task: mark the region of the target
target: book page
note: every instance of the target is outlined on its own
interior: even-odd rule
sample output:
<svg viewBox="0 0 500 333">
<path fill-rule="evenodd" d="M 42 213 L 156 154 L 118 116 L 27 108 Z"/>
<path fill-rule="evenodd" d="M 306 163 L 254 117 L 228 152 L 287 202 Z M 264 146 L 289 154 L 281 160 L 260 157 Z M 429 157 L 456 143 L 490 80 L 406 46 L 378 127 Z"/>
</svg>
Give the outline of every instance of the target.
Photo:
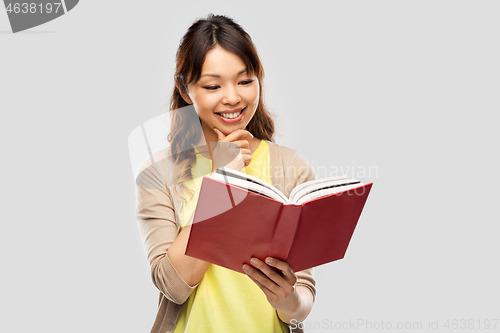
<svg viewBox="0 0 500 333">
<path fill-rule="evenodd" d="M 280 191 L 273 186 L 263 181 L 256 177 L 240 172 L 231 169 L 225 168 L 219 168 L 209 177 L 238 187 L 243 189 L 251 191 L 255 193 L 260 194 L 281 202 L 285 203 L 289 202 L 288 201 L 287 197 Z"/>
<path fill-rule="evenodd" d="M 362 183 L 355 183 L 357 184 L 352 184 L 323 189 L 312 192 L 298 199 L 297 204 L 298 205 L 300 205 L 309 201 L 329 195 L 333 194 L 340 193 L 347 190 L 363 186 L 364 185 L 366 185 Z"/>
<path fill-rule="evenodd" d="M 339 176 L 314 180 L 309 182 L 303 183 L 299 185 L 293 189 L 290 195 L 289 201 L 292 203 L 296 203 L 300 198 L 312 192 L 319 190 L 336 186 L 343 185 L 359 183 L 360 181 L 349 177 L 344 175 L 345 176 Z"/>
</svg>

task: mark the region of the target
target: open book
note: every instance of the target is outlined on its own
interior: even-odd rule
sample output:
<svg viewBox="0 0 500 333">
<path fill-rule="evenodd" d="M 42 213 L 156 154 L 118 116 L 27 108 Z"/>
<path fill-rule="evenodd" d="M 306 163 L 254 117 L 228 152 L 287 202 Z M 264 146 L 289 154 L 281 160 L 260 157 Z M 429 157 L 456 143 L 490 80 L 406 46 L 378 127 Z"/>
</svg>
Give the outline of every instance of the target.
<svg viewBox="0 0 500 333">
<path fill-rule="evenodd" d="M 363 184 L 358 180 L 345 176 L 320 179 L 301 184 L 292 190 L 289 198 L 271 185 L 259 179 L 237 171 L 221 168 L 210 176 L 203 179 L 186 250 L 187 255 L 240 272 L 244 263 L 248 264 L 252 256 L 264 260 L 268 255 L 288 262 L 294 271 L 299 271 L 343 258 L 373 183 Z"/>
<path fill-rule="evenodd" d="M 358 180 L 344 176 L 339 176 L 315 180 L 300 184 L 291 191 L 289 199 L 280 191 L 268 183 L 256 177 L 227 168 L 219 168 L 210 177 L 210 178 L 233 185 L 287 204 L 299 205 L 305 202 L 331 194 L 339 193 L 348 189 L 355 188 L 364 185 Z"/>
</svg>

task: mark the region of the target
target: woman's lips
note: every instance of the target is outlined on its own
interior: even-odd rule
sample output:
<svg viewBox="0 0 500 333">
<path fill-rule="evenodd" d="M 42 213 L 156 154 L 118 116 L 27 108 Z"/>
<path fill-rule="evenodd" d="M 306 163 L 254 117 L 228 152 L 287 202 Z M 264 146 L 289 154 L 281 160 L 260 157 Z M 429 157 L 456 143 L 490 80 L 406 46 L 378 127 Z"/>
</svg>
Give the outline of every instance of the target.
<svg viewBox="0 0 500 333">
<path fill-rule="evenodd" d="M 238 117 L 230 119 L 231 118 L 226 118 L 217 113 L 216 114 L 223 122 L 228 123 L 233 123 L 240 122 L 243 118 L 246 110 L 246 106 L 245 109 L 244 107 Z"/>
</svg>

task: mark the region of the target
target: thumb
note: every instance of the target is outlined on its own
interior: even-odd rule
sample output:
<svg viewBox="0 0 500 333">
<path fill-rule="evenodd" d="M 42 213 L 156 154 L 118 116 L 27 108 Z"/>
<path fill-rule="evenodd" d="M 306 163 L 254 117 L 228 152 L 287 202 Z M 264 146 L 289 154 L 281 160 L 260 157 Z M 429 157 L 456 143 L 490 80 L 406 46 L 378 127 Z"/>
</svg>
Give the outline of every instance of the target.
<svg viewBox="0 0 500 333">
<path fill-rule="evenodd" d="M 225 136 L 221 131 L 214 127 L 214 131 L 215 131 L 218 137 L 218 139 L 219 141 L 225 138 Z"/>
</svg>

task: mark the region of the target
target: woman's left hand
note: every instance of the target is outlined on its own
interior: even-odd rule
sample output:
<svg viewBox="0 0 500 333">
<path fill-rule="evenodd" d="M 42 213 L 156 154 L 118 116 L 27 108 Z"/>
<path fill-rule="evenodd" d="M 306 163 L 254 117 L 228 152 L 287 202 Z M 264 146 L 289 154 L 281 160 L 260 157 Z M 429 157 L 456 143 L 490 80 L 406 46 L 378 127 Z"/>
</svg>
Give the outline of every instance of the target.
<svg viewBox="0 0 500 333">
<path fill-rule="evenodd" d="M 268 301 L 274 309 L 286 314 L 293 314 L 301 307 L 301 296 L 296 287 L 297 277 L 287 262 L 274 258 L 268 257 L 265 262 L 256 258 L 252 258 L 251 263 L 254 267 L 244 264 L 243 269 L 246 273 L 260 288 L 266 296 Z"/>
</svg>

